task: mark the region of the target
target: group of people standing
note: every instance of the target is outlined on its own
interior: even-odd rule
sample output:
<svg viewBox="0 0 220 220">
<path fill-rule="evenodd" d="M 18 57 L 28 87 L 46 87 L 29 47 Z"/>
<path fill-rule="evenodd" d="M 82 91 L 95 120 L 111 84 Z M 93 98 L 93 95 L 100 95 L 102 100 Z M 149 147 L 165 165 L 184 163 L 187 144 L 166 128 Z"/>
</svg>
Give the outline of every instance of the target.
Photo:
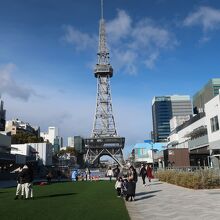
<svg viewBox="0 0 220 220">
<path fill-rule="evenodd" d="M 135 198 L 136 184 L 138 180 L 138 178 L 136 170 L 133 166 L 130 166 L 130 167 L 127 174 L 123 177 L 117 177 L 116 183 L 115 184 L 115 188 L 117 192 L 117 196 L 120 197 L 125 197 L 125 199 L 126 201 L 131 200 L 129 201 L 134 201 Z"/>
<path fill-rule="evenodd" d="M 27 165 L 24 165 L 22 169 L 20 166 L 18 173 L 17 180 L 17 186 L 15 200 L 19 199 L 19 196 L 22 199 L 33 199 L 33 171 L 30 166 L 29 168 Z"/>
<path fill-rule="evenodd" d="M 149 182 L 151 182 L 151 179 L 154 178 L 152 172 L 152 170 L 151 165 L 147 164 L 146 165 L 142 164 L 141 163 L 140 174 L 141 178 L 142 176 L 143 185 L 146 186 L 147 186 L 146 182 L 145 178 L 146 179 L 147 176 Z"/>
<path fill-rule="evenodd" d="M 128 201 L 133 201 L 135 200 L 136 184 L 138 180 L 138 175 L 136 169 L 135 170 L 134 166 L 130 166 L 130 167 L 126 176 L 123 177 L 121 176 L 116 179 L 115 187 L 117 194 L 118 197 L 125 197 L 125 200 Z M 151 179 L 154 178 L 152 172 L 153 171 L 150 164 L 145 164 L 147 165 L 141 164 L 140 173 L 138 174 L 142 177 L 143 183 L 144 186 L 148 186 L 146 184 L 146 177 L 147 177 L 149 182 L 151 182 Z"/>
</svg>

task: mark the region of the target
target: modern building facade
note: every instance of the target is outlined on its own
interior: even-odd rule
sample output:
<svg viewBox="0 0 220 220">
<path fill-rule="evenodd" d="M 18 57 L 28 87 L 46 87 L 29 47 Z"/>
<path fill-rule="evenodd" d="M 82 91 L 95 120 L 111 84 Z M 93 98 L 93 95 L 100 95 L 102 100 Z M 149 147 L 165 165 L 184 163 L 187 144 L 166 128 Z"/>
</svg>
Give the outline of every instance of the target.
<svg viewBox="0 0 220 220">
<path fill-rule="evenodd" d="M 70 147 L 74 147 L 74 137 L 68 137 L 68 142 L 67 146 Z"/>
<path fill-rule="evenodd" d="M 174 128 L 168 138 L 168 149 L 185 149 L 188 151 L 190 160 L 190 165 L 193 166 L 208 166 L 209 164 L 209 144 L 208 140 L 207 129 L 205 113 L 199 113 L 182 124 Z"/>
<path fill-rule="evenodd" d="M 167 137 L 169 136 L 170 132 L 170 120 L 175 116 L 188 116 L 192 115 L 192 104 L 190 98 L 190 96 L 174 95 L 172 96 L 157 96 L 153 98 L 152 103 L 152 110 L 153 128 L 153 132 L 152 137 L 154 142 L 167 142 Z"/>
<path fill-rule="evenodd" d="M 31 156 L 36 155 L 36 160 L 38 161 L 39 165 L 51 166 L 52 164 L 52 145 L 48 143 L 30 143 L 26 144 L 15 144 L 10 146 L 12 147 L 11 154 L 13 154 L 27 156 Z"/>
<path fill-rule="evenodd" d="M 206 103 L 212 99 L 214 97 L 219 94 L 220 84 L 220 78 L 215 78 L 210 80 L 209 80 L 207 84 L 199 91 L 193 96 L 193 106 L 194 112 L 195 114 L 200 112 L 204 112 L 204 108 Z"/>
<path fill-rule="evenodd" d="M 216 169 L 220 169 L 220 128 L 219 124 L 220 120 L 220 95 L 215 96 L 215 97 L 205 104 L 206 120 L 208 135 L 209 146 L 211 163 L 213 163 L 211 165 Z"/>
</svg>

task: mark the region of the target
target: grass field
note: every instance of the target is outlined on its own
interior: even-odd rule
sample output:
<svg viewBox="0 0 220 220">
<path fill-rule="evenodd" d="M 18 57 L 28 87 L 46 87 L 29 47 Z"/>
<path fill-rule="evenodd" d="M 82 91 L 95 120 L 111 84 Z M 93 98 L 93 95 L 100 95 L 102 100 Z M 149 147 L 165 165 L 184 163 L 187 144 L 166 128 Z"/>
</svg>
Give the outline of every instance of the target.
<svg viewBox="0 0 220 220">
<path fill-rule="evenodd" d="M 123 199 L 117 197 L 114 188 L 114 182 L 102 181 L 97 182 L 80 182 L 74 183 L 70 182 L 62 183 L 56 183 L 44 186 L 34 186 L 34 200 L 14 200 L 15 194 L 15 188 L 0 189 L 0 220 L 40 220 L 55 220 L 59 219 L 66 220 L 72 219 L 79 220 L 97 220 L 101 219 L 106 220 L 110 219 L 113 220 L 128 220 L 129 218 Z"/>
</svg>

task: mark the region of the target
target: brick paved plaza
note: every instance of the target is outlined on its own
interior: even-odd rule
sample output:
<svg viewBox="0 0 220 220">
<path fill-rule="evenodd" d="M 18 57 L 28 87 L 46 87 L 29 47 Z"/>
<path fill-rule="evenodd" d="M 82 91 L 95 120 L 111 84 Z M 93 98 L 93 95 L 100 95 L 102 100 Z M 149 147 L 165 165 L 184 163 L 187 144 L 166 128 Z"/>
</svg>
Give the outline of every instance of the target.
<svg viewBox="0 0 220 220">
<path fill-rule="evenodd" d="M 142 186 L 140 178 L 137 184 L 136 197 L 136 202 L 126 202 L 127 209 L 128 209 L 131 220 L 140 220 L 144 219 L 157 220 L 169 220 L 173 219 L 178 220 L 220 220 L 220 189 L 204 190 L 196 190 L 188 189 L 154 180 L 151 186 L 147 188 Z"/>
</svg>

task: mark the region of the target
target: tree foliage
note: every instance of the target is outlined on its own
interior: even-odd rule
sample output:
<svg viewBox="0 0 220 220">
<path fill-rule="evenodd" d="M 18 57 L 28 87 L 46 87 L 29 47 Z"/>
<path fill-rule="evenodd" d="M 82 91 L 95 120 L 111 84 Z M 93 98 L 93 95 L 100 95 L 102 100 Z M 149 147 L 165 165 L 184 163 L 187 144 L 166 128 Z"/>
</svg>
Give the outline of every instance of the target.
<svg viewBox="0 0 220 220">
<path fill-rule="evenodd" d="M 19 132 L 16 133 L 18 134 L 12 135 L 12 141 L 11 139 L 12 144 L 18 144 L 33 143 L 43 143 L 44 141 L 42 137 L 37 137 L 36 135 L 28 133 L 23 131 L 19 131 Z"/>
<path fill-rule="evenodd" d="M 70 154 L 72 156 L 77 156 L 78 154 L 76 150 L 74 149 L 76 148 L 71 147 L 67 147 L 66 150 L 63 150 L 59 151 L 58 155 L 61 156 L 65 155 L 66 154 Z"/>
</svg>

